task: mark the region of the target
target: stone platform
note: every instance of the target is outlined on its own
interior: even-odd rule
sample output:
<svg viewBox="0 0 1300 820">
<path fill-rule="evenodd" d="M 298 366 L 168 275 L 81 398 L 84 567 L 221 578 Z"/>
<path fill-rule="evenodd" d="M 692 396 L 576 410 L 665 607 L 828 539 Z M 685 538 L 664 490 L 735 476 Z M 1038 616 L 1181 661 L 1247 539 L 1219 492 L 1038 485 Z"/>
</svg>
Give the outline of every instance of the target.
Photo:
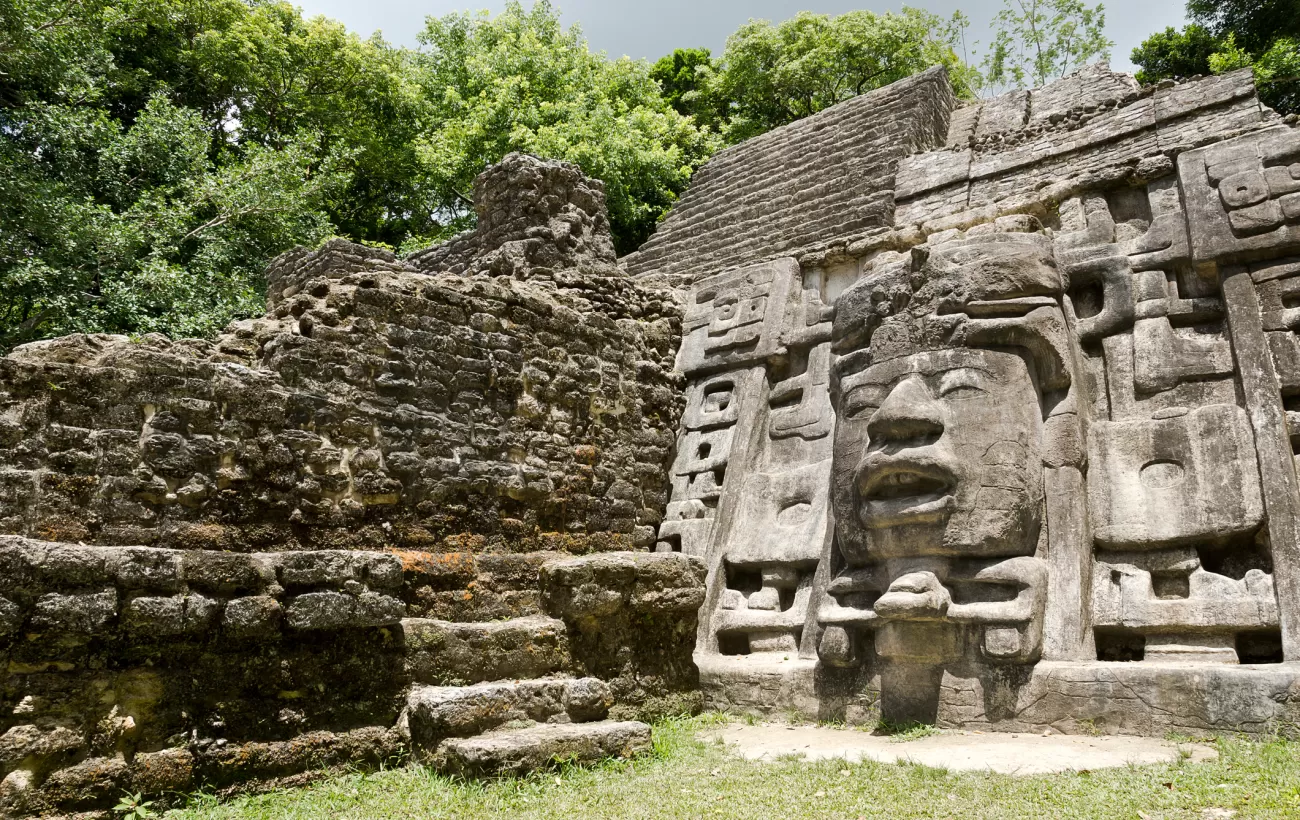
<svg viewBox="0 0 1300 820">
<path fill-rule="evenodd" d="M 1264 735 L 1300 724 L 1300 663 L 1245 665 L 1173 663 L 1079 662 L 1042 662 L 1020 679 L 987 671 L 982 675 L 961 671 L 943 673 L 934 706 L 934 723 L 942 728 L 1007 732 L 1161 736 L 1171 733 L 1197 734 L 1224 732 Z M 810 660 L 773 652 L 742 656 L 697 656 L 706 708 L 735 713 L 800 717 L 804 719 L 865 724 L 889 715 L 891 703 L 882 700 L 879 674 L 848 680 Z"/>
<path fill-rule="evenodd" d="M 1196 763 L 1217 759 L 1218 753 L 1207 745 L 1138 737 L 1086 736 L 944 732 L 909 740 L 848 729 L 774 724 L 728 726 L 708 736 L 723 742 L 744 759 L 770 761 L 793 755 L 812 761 L 840 759 L 849 762 L 911 763 L 955 771 L 990 771 L 1002 774 L 1029 775 L 1167 763 L 1184 760 Z"/>
</svg>

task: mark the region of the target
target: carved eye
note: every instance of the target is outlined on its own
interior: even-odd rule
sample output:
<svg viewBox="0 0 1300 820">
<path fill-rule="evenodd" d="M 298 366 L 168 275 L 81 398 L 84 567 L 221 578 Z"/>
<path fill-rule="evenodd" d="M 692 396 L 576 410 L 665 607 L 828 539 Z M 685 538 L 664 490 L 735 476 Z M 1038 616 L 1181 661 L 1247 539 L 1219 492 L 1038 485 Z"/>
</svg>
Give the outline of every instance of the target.
<svg viewBox="0 0 1300 820">
<path fill-rule="evenodd" d="M 868 419 L 878 410 L 884 399 L 885 387 L 876 385 L 868 385 L 857 388 L 846 395 L 843 401 L 843 416 L 849 420 Z"/>
<path fill-rule="evenodd" d="M 987 380 L 984 374 L 980 371 L 972 369 L 961 369 L 945 372 L 940 381 L 938 392 L 940 397 L 951 399 L 961 399 L 977 397 L 986 393 Z"/>
</svg>

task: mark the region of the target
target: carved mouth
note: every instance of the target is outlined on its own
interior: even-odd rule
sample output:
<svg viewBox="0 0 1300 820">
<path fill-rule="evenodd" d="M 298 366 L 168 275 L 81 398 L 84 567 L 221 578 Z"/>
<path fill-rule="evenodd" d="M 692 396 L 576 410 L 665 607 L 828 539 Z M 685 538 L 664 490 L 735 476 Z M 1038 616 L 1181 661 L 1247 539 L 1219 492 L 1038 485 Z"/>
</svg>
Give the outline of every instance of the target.
<svg viewBox="0 0 1300 820">
<path fill-rule="evenodd" d="M 905 471 L 885 475 L 873 483 L 871 489 L 865 497 L 866 501 L 885 500 L 895 500 L 942 494 L 948 489 L 949 483 L 934 476 L 910 471 Z"/>
<path fill-rule="evenodd" d="M 887 461 L 869 466 L 863 473 L 859 488 L 859 496 L 862 502 L 861 515 L 864 524 L 870 528 L 890 527 L 905 523 L 923 523 L 942 519 L 950 512 L 954 503 L 955 475 L 942 465 L 908 460 L 896 462 Z"/>
</svg>

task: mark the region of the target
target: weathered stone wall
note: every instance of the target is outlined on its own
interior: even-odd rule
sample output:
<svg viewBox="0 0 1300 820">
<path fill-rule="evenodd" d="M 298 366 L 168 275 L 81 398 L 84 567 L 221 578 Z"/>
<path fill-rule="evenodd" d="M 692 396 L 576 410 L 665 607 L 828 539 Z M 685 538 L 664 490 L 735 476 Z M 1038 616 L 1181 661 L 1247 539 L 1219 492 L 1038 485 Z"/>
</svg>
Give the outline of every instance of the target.
<svg viewBox="0 0 1300 820">
<path fill-rule="evenodd" d="M 861 241 L 888 232 L 894 217 L 894 178 L 900 158 L 943 145 L 955 99 L 945 72 L 937 68 L 861 96 L 721 152 L 696 173 L 690 188 L 648 241 L 623 262 L 631 274 L 687 287 L 706 275 L 782 256 L 799 256 L 825 248 L 830 240 Z"/>
<path fill-rule="evenodd" d="M 327 548 L 502 549 L 510 551 L 615 549 L 649 545 L 666 500 L 665 470 L 681 405 L 679 379 L 672 370 L 681 313 L 671 294 L 638 287 L 614 268 L 600 190 L 565 166 L 515 156 L 480 180 L 484 225 L 467 258 L 489 265 L 480 275 L 440 272 L 337 239 L 316 252 L 296 251 L 272 263 L 268 316 L 238 323 L 215 341 L 171 341 L 158 337 L 69 337 L 22 347 L 0 361 L 0 531 L 54 540 L 244 551 Z M 514 259 L 513 277 L 491 267 L 502 259 Z M 511 201 L 506 194 L 516 182 L 532 195 Z M 506 235 L 529 233 L 522 251 Z"/>
<path fill-rule="evenodd" d="M 243 554 L 141 547 L 87 547 L 0 535 L 0 811 L 19 814 L 105 808 L 126 789 L 156 795 L 179 790 L 296 783 L 330 768 L 400 763 L 413 751 L 405 714 L 408 694 L 427 684 L 457 688 L 488 681 L 546 678 L 536 686 L 560 686 L 580 675 L 606 699 L 599 716 L 640 717 L 696 707 L 698 681 L 691 658 L 696 611 L 703 598 L 703 566 L 685 556 L 619 553 L 538 562 L 537 575 L 518 583 L 529 588 L 538 609 L 530 616 L 481 624 L 450 610 L 441 621 L 408 616 L 430 576 L 426 564 L 466 562 L 350 550 Z M 588 618 L 600 614 L 607 634 L 593 642 Z"/>
<path fill-rule="evenodd" d="M 615 265 L 601 186 L 565 164 L 512 155 L 476 182 L 480 230 L 409 259 L 339 240 L 282 256 L 268 270 L 268 312 L 209 341 L 79 335 L 25 346 L 0 359 L 0 814 L 58 813 L 110 807 L 124 789 L 156 796 L 179 790 L 294 783 L 335 767 L 398 762 L 413 754 L 459 771 L 484 766 L 468 736 L 529 721 L 571 724 L 517 738 L 530 761 L 588 748 L 635 751 L 648 743 L 648 727 L 605 720 L 698 708 L 698 677 L 691 656 L 705 572 L 697 559 L 648 553 L 668 496 L 667 470 L 682 402 L 673 362 L 680 335 L 680 296 L 635 284 Z"/>
</svg>

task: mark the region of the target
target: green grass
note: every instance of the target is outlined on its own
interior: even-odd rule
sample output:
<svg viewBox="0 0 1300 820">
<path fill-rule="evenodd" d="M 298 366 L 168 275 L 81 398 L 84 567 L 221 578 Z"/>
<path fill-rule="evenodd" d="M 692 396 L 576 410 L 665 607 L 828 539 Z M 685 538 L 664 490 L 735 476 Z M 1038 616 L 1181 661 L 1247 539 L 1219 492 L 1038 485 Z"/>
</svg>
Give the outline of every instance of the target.
<svg viewBox="0 0 1300 820">
<path fill-rule="evenodd" d="M 217 819 L 325 818 L 332 820 L 383 818 L 554 818 L 558 820 L 594 820 L 598 818 L 734 818 L 742 820 L 961 818 L 996 820 L 1002 818 L 1131 820 L 1199 820 L 1207 807 L 1236 810 L 1238 818 L 1300 818 L 1300 742 L 1218 739 L 1219 760 L 1202 764 L 1181 763 L 1033 777 L 951 772 L 917 765 L 829 762 L 810 763 L 786 758 L 774 763 L 747 762 L 729 754 L 722 746 L 697 739 L 697 733 L 721 722 L 716 716 L 665 721 L 655 726 L 655 753 L 641 759 L 483 783 L 455 781 L 419 767 L 337 777 L 303 789 L 240 798 L 224 804 L 203 796 L 192 798 L 188 808 L 167 813 L 169 818 Z"/>
</svg>

